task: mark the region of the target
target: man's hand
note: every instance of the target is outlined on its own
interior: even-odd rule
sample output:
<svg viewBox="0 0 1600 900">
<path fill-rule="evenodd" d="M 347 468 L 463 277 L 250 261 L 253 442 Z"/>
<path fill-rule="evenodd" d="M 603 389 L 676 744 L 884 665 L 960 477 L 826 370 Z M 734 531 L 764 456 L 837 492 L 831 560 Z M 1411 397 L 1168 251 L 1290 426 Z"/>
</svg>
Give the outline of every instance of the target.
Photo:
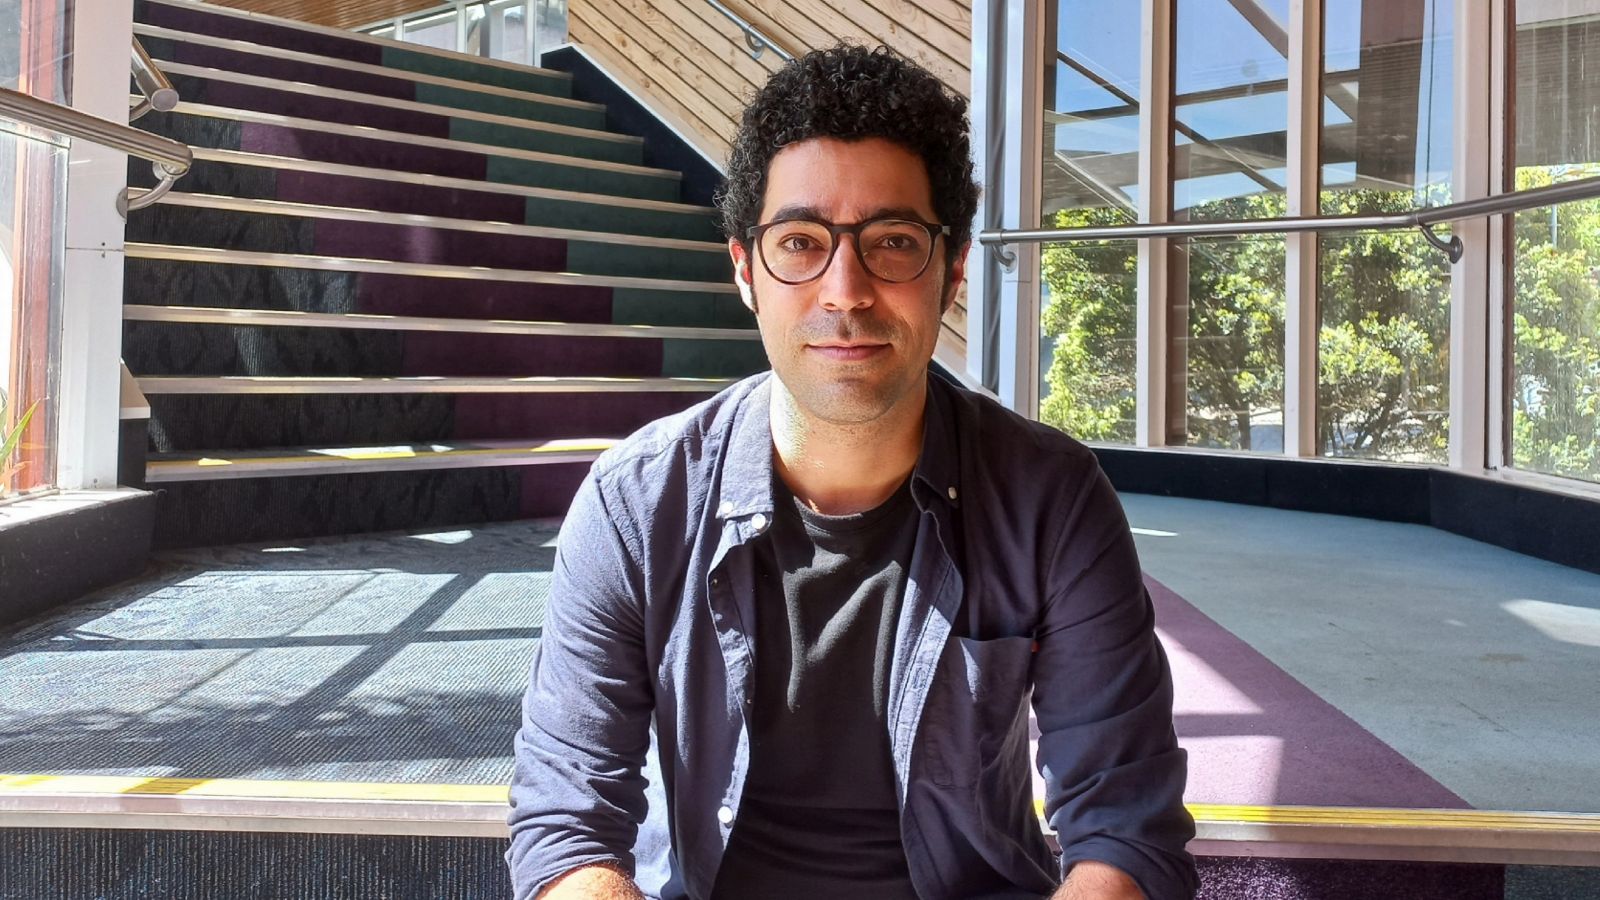
<svg viewBox="0 0 1600 900">
<path fill-rule="evenodd" d="M 537 900 L 644 900 L 643 894 L 629 876 L 613 865 L 602 863 L 597 863 L 576 868 L 564 874 L 548 885 L 538 896 Z"/>
<path fill-rule="evenodd" d="M 1132 879 L 1120 870 L 1108 864 L 1092 860 L 1086 860 L 1073 865 L 1065 882 L 1049 900 L 1145 900 L 1143 893 Z"/>
</svg>

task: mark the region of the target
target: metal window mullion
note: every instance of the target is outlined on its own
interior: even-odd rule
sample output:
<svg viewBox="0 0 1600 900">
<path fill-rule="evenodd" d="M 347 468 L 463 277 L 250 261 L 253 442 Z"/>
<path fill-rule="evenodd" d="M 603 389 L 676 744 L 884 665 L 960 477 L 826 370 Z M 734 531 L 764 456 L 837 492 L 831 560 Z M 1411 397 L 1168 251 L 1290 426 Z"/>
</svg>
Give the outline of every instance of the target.
<svg viewBox="0 0 1600 900">
<path fill-rule="evenodd" d="M 1490 216 L 1487 223 L 1488 265 L 1487 303 L 1488 313 L 1486 424 L 1486 466 L 1492 469 L 1506 468 L 1512 461 L 1508 415 L 1509 388 L 1514 382 L 1510 370 L 1513 360 L 1509 341 L 1514 300 L 1510 288 L 1507 236 L 1510 226 L 1507 215 Z M 1499 193 L 1516 187 L 1510 182 L 1511 155 L 1508 91 L 1511 87 L 1510 4 L 1507 0 L 1489 0 L 1491 52 L 1489 58 L 1490 192 Z"/>
<path fill-rule="evenodd" d="M 1141 47 L 1138 188 L 1138 218 L 1140 222 L 1165 223 L 1171 218 L 1171 121 L 1172 113 L 1174 0 L 1141 0 Z M 1136 338 L 1136 446 L 1159 447 L 1167 444 L 1168 312 L 1170 304 L 1168 276 L 1170 241 L 1164 237 L 1138 240 Z"/>
<path fill-rule="evenodd" d="M 1041 127 L 1043 119 L 1042 74 L 1044 41 L 1041 27 L 1043 0 L 1023 0 L 1006 4 L 1006 91 L 1003 184 L 1005 211 L 1003 221 L 1015 228 L 1038 228 L 1041 207 Z M 1002 275 L 999 339 L 1000 361 L 997 393 L 1002 403 L 1018 414 L 1037 419 L 1038 409 L 1040 303 L 1041 297 L 1040 244 L 1033 243 L 1016 247 L 1016 263 Z"/>
<path fill-rule="evenodd" d="M 1487 221 L 1479 217 L 1455 223 L 1453 233 L 1463 241 L 1465 253 L 1452 269 L 1450 323 L 1449 466 L 1462 471 L 1481 474 L 1487 463 L 1486 451 L 1489 332 L 1488 295 L 1491 248 Z M 1490 196 L 1490 148 L 1482 136 L 1492 132 L 1489 64 L 1493 42 L 1492 10 L 1481 0 L 1455 0 L 1454 80 L 1455 118 L 1452 201 L 1458 202 Z"/>
<path fill-rule="evenodd" d="M 1003 205 L 998 191 L 994 189 L 1004 168 L 1001 144 L 1004 136 L 1005 34 L 1005 0 L 974 0 L 972 5 L 971 88 L 970 116 L 975 180 L 983 186 L 975 229 L 979 232 L 1004 227 Z M 993 391 L 998 380 L 990 376 L 995 366 L 997 328 L 993 324 L 1001 266 L 997 259 L 1002 248 L 982 245 L 975 240 L 971 244 L 967 265 L 966 373 L 968 381 Z"/>
<path fill-rule="evenodd" d="M 1318 376 L 1318 234 L 1305 231 L 1285 237 L 1285 312 L 1284 453 L 1295 458 L 1319 455 L 1316 424 Z M 1288 216 L 1320 216 L 1320 127 L 1323 0 L 1291 0 L 1288 49 L 1287 208 Z"/>
</svg>

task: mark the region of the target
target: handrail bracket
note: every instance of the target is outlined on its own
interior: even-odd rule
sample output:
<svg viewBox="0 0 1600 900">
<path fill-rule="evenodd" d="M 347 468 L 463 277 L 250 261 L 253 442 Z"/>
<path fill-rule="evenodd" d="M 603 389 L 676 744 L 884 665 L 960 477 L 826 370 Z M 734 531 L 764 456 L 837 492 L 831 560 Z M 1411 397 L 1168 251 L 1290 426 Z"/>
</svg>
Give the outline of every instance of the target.
<svg viewBox="0 0 1600 900">
<path fill-rule="evenodd" d="M 1453 234 L 1447 239 L 1441 238 L 1434 229 L 1433 223 L 1419 223 L 1418 227 L 1425 240 L 1433 247 L 1446 254 L 1452 264 L 1459 263 L 1464 254 L 1464 244 L 1458 235 Z"/>
</svg>

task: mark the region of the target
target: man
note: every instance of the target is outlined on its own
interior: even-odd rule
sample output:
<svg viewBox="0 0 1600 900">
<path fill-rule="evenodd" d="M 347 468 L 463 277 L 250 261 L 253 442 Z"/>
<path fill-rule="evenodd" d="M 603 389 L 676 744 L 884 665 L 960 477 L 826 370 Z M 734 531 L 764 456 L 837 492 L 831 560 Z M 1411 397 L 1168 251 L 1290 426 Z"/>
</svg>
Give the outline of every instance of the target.
<svg viewBox="0 0 1600 900">
<path fill-rule="evenodd" d="M 560 537 L 547 616 L 517 739 L 509 861 L 518 898 L 881 898 L 1054 897 L 1098 900 L 1188 898 L 1196 888 L 1193 863 L 1183 849 L 1194 827 L 1181 802 L 1186 761 L 1173 736 L 1171 683 L 1125 518 L 1093 455 L 1078 443 L 928 374 L 941 319 L 962 280 L 976 202 L 963 102 L 927 73 L 887 51 L 845 47 L 811 53 L 778 71 L 745 111 L 721 201 L 739 290 L 755 314 L 772 369 L 682 414 L 651 425 L 599 459 L 574 501 Z M 1029 772 L 1029 691 L 1038 726 L 1045 820 L 1063 847 L 1057 860 L 1043 838 Z"/>
</svg>

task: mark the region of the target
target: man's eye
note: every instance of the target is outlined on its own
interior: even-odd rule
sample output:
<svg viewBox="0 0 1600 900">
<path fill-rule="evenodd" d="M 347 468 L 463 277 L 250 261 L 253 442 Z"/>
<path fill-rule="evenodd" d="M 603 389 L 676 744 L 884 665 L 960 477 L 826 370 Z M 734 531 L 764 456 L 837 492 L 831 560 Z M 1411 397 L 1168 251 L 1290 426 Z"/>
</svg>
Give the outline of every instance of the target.
<svg viewBox="0 0 1600 900">
<path fill-rule="evenodd" d="M 921 243 L 916 236 L 908 233 L 892 233 L 880 236 L 874 243 L 874 247 L 881 250 L 899 252 L 917 250 Z"/>
<path fill-rule="evenodd" d="M 820 245 L 809 235 L 801 234 L 789 234 L 779 238 L 777 245 L 780 249 L 790 253 L 801 253 L 820 249 Z"/>
</svg>

